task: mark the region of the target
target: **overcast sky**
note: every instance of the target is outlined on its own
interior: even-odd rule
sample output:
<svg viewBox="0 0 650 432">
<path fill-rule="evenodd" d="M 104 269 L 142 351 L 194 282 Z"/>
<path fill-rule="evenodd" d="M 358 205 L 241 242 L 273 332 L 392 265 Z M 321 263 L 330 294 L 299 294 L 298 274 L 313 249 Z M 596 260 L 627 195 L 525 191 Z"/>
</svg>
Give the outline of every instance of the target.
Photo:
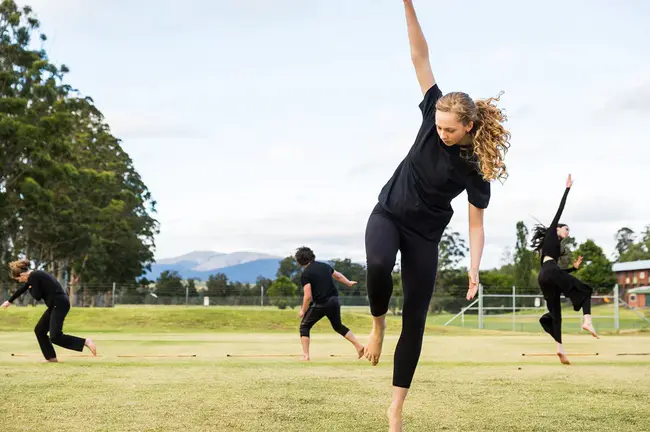
<svg viewBox="0 0 650 432">
<path fill-rule="evenodd" d="M 68 83 L 93 98 L 158 202 L 161 233 L 156 240 L 158 259 L 197 250 L 268 252 L 285 256 L 304 243 L 312 247 L 320 258 L 349 257 L 364 262 L 364 225 L 381 189 L 412 144 L 421 120 L 419 88 L 410 62 L 402 0 L 299 0 L 131 1 L 31 0 L 49 40 L 45 46 L 54 62 L 69 65 Z M 414 1 L 430 47 L 433 71 L 443 92 L 462 90 L 479 99 L 506 91 L 500 103 L 507 111 L 513 139 L 506 161 L 510 176 L 505 184 L 494 183 L 491 205 L 486 212 L 486 243 L 482 268 L 498 266 L 505 248 L 514 245 L 516 221 L 535 222 L 531 215 L 549 224 L 563 192 L 566 175 L 572 173 L 575 180 L 563 218 L 579 242 L 591 237 L 611 253 L 615 231 L 623 225 L 639 231 L 650 222 L 649 179 L 650 144 L 647 129 L 650 112 L 650 1 L 549 1 L 542 4 L 510 0 L 449 2 L 418 0 Z M 467 238 L 467 199 L 464 192 L 452 204 L 456 212 L 450 226 Z"/>
</svg>

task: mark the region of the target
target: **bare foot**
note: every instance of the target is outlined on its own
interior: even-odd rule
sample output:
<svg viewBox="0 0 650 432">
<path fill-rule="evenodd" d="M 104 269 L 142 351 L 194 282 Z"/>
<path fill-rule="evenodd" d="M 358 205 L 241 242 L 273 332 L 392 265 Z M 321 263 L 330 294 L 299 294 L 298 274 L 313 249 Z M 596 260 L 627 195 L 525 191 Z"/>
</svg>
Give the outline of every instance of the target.
<svg viewBox="0 0 650 432">
<path fill-rule="evenodd" d="M 303 354 L 303 355 L 300 361 L 310 361 L 310 356 L 308 355 Z"/>
<path fill-rule="evenodd" d="M 97 357 L 97 349 L 95 343 L 91 340 L 93 339 L 87 338 L 84 345 L 89 348 L 89 349 L 95 357 L 96 355 Z"/>
<path fill-rule="evenodd" d="M 557 354 L 562 364 L 569 365 L 570 365 L 570 363 L 568 359 L 564 353 L 558 352 Z"/>
<path fill-rule="evenodd" d="M 381 326 L 373 326 L 373 330 L 369 336 L 369 341 L 365 348 L 365 358 L 372 363 L 373 367 L 378 364 L 381 354 L 382 348 L 385 332 L 385 323 Z"/>
<path fill-rule="evenodd" d="M 362 346 L 360 346 L 356 348 L 358 356 L 358 359 L 360 359 L 364 356 L 365 352 L 365 347 L 361 345 Z"/>
<path fill-rule="evenodd" d="M 58 359 L 56 358 L 50 358 L 52 359 L 48 359 L 42 360 L 42 363 L 48 363 L 53 362 L 51 363 L 58 362 Z"/>
<path fill-rule="evenodd" d="M 402 410 L 395 408 L 391 405 L 387 411 L 387 415 L 389 423 L 389 432 L 402 432 Z"/>
<path fill-rule="evenodd" d="M 582 327 L 582 329 L 587 331 L 591 333 L 593 337 L 599 339 L 599 337 L 596 332 L 592 324 L 583 324 Z"/>
</svg>

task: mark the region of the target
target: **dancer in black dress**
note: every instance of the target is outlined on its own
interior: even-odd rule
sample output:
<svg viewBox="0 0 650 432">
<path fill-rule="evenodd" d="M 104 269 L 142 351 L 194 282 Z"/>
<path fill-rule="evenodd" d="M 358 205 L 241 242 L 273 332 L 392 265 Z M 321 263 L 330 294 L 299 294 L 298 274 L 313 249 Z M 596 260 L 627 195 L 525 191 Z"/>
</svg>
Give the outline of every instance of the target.
<svg viewBox="0 0 650 432">
<path fill-rule="evenodd" d="M 95 357 L 97 353 L 96 347 L 91 339 L 85 339 L 63 333 L 63 327 L 64 321 L 70 309 L 70 304 L 68 296 L 62 288 L 60 284 L 52 275 L 40 270 L 32 271 L 28 260 L 22 259 L 9 264 L 11 277 L 24 285 L 13 294 L 8 301 L 3 302 L 2 308 L 7 308 L 16 299 L 27 291 L 36 300 L 43 300 L 47 307 L 34 330 L 41 350 L 46 361 L 51 362 L 58 362 L 53 343 L 64 348 L 80 352 L 87 346 Z"/>
<path fill-rule="evenodd" d="M 570 363 L 564 352 L 562 341 L 562 333 L 561 294 L 570 300 L 575 311 L 583 310 L 584 320 L 582 328 L 598 338 L 592 322 L 591 311 L 591 302 L 592 288 L 569 273 L 577 270 L 582 260 L 582 256 L 575 261 L 573 267 L 562 269 L 558 266 L 558 260 L 561 255 L 561 240 L 569 236 L 569 227 L 565 224 L 559 222 L 571 187 L 573 182 L 570 174 L 566 182 L 566 188 L 559 207 L 554 218 L 548 228 L 542 225 L 537 225 L 534 229 L 531 245 L 535 251 L 540 252 L 541 267 L 538 277 L 539 284 L 547 304 L 548 312 L 541 317 L 539 321 L 544 330 L 551 335 L 557 343 L 557 354 L 561 362 L 568 365 Z"/>
<path fill-rule="evenodd" d="M 491 193 L 490 182 L 496 179 L 506 179 L 506 171 L 503 158 L 509 146 L 510 133 L 501 125 L 507 118 L 493 102 L 499 99 L 474 100 L 465 93 L 454 92 L 443 95 L 434 78 L 431 68 L 427 43 L 421 29 L 411 0 L 403 0 L 413 65 L 424 97 L 419 106 L 423 116 L 421 126 L 413 145 L 379 195 L 379 201 L 368 219 L 365 236 L 367 263 L 367 287 L 373 326 L 364 356 L 376 366 L 381 354 L 385 329 L 385 317 L 393 291 L 392 277 L 397 251 L 401 250 L 401 270 L 404 299 L 402 314 L 402 330 L 394 355 L 393 398 L 388 414 L 390 431 L 402 431 L 402 407 L 414 375 L 421 351 L 424 328 L 436 278 L 439 241 L 453 214 L 451 201 L 465 190 L 468 197 L 470 253 L 469 285 L 466 298 L 471 299 L 477 294 L 479 269 L 484 243 L 483 213 L 489 202 Z"/>
</svg>

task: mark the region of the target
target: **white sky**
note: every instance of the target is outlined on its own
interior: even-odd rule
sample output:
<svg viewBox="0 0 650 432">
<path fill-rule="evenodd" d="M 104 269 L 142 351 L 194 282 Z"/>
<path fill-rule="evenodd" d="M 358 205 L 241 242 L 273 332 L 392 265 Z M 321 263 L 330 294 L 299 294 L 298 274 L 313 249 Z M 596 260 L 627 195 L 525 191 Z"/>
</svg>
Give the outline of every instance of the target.
<svg viewBox="0 0 650 432">
<path fill-rule="evenodd" d="M 421 118 L 417 105 L 422 99 L 409 58 L 402 1 L 396 0 L 250 0 L 202 2 L 196 1 L 125 1 L 35 0 L 30 2 L 41 20 L 51 58 L 72 68 L 67 81 L 95 100 L 157 200 L 162 231 L 157 240 L 157 258 L 179 255 L 193 250 L 252 251 L 289 255 L 302 243 L 313 247 L 320 258 L 345 257 L 364 262 L 364 227 L 379 192 L 414 140 Z M 543 4 L 510 0 L 450 2 L 416 0 L 415 4 L 431 50 L 432 68 L 443 92 L 462 90 L 477 98 L 506 92 L 500 105 L 507 109 L 513 140 L 506 161 L 511 176 L 504 185 L 494 184 L 492 202 L 486 213 L 486 245 L 482 268 L 498 266 L 504 248 L 515 244 L 515 222 L 523 219 L 529 227 L 535 223 L 530 214 L 549 224 L 561 197 L 567 172 L 576 178 L 563 218 L 579 242 L 591 237 L 610 254 L 616 230 L 625 225 L 639 232 L 650 220 L 650 203 L 647 198 L 649 147 L 647 127 L 650 110 L 650 1 L 550 1 Z M 456 212 L 450 226 L 467 238 L 467 206 L 464 192 L 453 204 Z"/>
</svg>

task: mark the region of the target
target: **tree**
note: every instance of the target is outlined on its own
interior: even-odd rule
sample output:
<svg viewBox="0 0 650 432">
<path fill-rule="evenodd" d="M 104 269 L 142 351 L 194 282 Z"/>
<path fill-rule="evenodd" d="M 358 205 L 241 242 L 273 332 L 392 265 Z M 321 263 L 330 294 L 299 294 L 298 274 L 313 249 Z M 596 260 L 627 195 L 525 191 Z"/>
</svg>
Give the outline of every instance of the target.
<svg viewBox="0 0 650 432">
<path fill-rule="evenodd" d="M 287 306 L 294 307 L 294 302 L 297 290 L 297 286 L 286 276 L 280 276 L 274 281 L 269 289 L 268 295 L 271 299 L 272 304 L 276 305 L 280 309 L 285 309 Z"/>
<path fill-rule="evenodd" d="M 538 290 L 538 284 L 534 273 L 535 263 L 534 265 L 535 255 L 528 247 L 527 244 L 529 232 L 524 222 L 519 220 L 516 225 L 516 243 L 514 255 L 514 270 L 513 281 L 515 285 L 520 293 L 535 292 Z"/>
<path fill-rule="evenodd" d="M 122 149 L 90 97 L 85 97 L 63 81 L 69 69 L 64 65 L 57 67 L 49 61 L 45 49 L 32 49 L 32 38 L 39 35 L 42 45 L 47 39 L 44 34 L 37 34 L 40 24 L 28 6 L 19 9 L 13 0 L 3 0 L 0 4 L 0 222 L 0 252 L 3 263 L 18 256 L 26 256 L 64 282 L 68 279 L 79 280 L 85 294 L 91 294 L 98 289 L 107 290 L 106 280 L 131 285 L 153 262 L 154 237 L 158 232 L 158 223 L 151 216 L 155 211 L 155 203 L 128 156 Z M 71 290 L 73 304 L 75 292 Z"/>
<path fill-rule="evenodd" d="M 345 286 L 336 280 L 335 283 L 338 287 L 340 291 L 344 292 L 346 296 L 356 296 L 356 297 L 365 295 L 366 291 L 366 271 L 364 266 L 360 264 L 352 262 L 352 260 L 348 258 L 342 259 L 332 259 L 330 262 L 334 270 L 338 271 L 344 275 L 350 280 L 357 281 L 357 284 L 352 287 Z"/>
<path fill-rule="evenodd" d="M 210 297 L 226 297 L 229 293 L 228 289 L 229 285 L 228 279 L 226 275 L 222 273 L 218 273 L 213 275 L 210 275 L 206 283 L 207 291 L 206 295 Z"/>
<path fill-rule="evenodd" d="M 619 262 L 625 262 L 650 259 L 650 224 L 644 228 L 644 232 L 638 238 L 632 230 L 626 227 L 619 229 L 615 237 L 617 242 L 616 247 Z"/>
<path fill-rule="evenodd" d="M 588 239 L 577 248 L 574 255 L 583 257 L 583 262 L 579 270 L 575 273 L 575 276 L 591 286 L 594 290 L 603 289 L 610 289 L 616 282 L 616 278 L 612 271 L 612 264 L 607 258 L 600 247 L 592 240 Z"/>
<path fill-rule="evenodd" d="M 278 269 L 276 273 L 276 278 L 284 276 L 290 279 L 296 286 L 300 286 L 301 266 L 296 262 L 294 257 L 288 256 L 281 261 Z"/>
<path fill-rule="evenodd" d="M 161 273 L 156 282 L 156 294 L 163 299 L 164 304 L 169 304 L 172 297 L 180 297 L 184 298 L 186 293 L 182 278 L 177 271 L 168 271 L 168 270 Z"/>
<path fill-rule="evenodd" d="M 619 257 L 625 254 L 634 243 L 635 238 L 635 234 L 633 230 L 627 227 L 621 227 L 617 232 L 615 236 L 616 244 L 615 248 L 618 256 Z"/>
</svg>

